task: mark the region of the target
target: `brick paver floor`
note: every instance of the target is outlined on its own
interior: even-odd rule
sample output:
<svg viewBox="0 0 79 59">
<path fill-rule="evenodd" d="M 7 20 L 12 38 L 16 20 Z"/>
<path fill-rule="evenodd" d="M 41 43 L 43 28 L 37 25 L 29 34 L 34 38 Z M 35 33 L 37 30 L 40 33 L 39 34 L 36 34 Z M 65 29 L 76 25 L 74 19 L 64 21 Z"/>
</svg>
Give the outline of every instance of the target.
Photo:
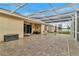
<svg viewBox="0 0 79 59">
<path fill-rule="evenodd" d="M 46 35 L 33 35 L 24 37 L 24 39 L 20 39 L 18 40 L 12 41 L 1 43 L 0 44 L 0 55 L 3 56 L 79 56 L 79 42 L 75 40 L 68 35 L 64 34 L 66 35 L 60 34 L 55 35 L 51 33 L 50 33 Z"/>
</svg>

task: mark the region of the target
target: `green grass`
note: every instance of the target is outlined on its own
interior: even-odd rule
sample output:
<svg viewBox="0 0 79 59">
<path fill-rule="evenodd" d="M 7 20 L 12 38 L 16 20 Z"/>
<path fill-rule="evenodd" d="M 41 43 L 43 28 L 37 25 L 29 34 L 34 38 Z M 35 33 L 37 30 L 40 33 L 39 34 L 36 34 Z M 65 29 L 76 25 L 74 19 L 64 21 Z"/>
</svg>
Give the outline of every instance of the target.
<svg viewBox="0 0 79 59">
<path fill-rule="evenodd" d="M 66 32 L 62 31 L 64 32 L 57 32 L 60 34 L 70 34 L 70 32 Z"/>
</svg>

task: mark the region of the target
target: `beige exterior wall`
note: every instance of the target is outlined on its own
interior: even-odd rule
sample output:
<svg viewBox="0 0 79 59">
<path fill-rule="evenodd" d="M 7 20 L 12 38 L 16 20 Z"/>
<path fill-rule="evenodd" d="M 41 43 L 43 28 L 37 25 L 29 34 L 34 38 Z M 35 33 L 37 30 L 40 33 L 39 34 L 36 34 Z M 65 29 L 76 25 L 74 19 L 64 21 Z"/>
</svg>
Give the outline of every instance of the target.
<svg viewBox="0 0 79 59">
<path fill-rule="evenodd" d="M 19 37 L 22 38 L 23 38 L 23 32 L 24 28 L 23 30 L 24 22 L 24 21 L 19 18 L 10 16 L 4 14 L 0 14 L 0 41 L 3 41 L 4 39 L 4 35 L 11 34 L 19 34 Z"/>
<path fill-rule="evenodd" d="M 41 34 L 45 34 L 45 25 L 42 24 L 41 27 Z"/>
<path fill-rule="evenodd" d="M 28 21 L 28 20 L 26 21 L 24 20 L 24 18 L 20 18 L 21 17 L 13 16 L 14 15 L 4 14 L 4 13 L 0 13 L 0 41 L 4 41 L 4 35 L 9 35 L 9 34 L 19 34 L 19 38 L 23 38 L 24 37 L 24 22 L 25 24 L 27 23 L 32 25 L 32 34 L 34 31 L 41 32 L 41 34 L 44 34 L 45 31 L 45 25 L 41 23 L 37 23 L 37 22 L 35 23 L 35 22 L 33 23 L 33 22 L 28 22 L 31 21 L 31 20 Z M 25 22 L 27 22 L 25 23 Z M 25 22 L 24 21 L 25 21 Z"/>
</svg>

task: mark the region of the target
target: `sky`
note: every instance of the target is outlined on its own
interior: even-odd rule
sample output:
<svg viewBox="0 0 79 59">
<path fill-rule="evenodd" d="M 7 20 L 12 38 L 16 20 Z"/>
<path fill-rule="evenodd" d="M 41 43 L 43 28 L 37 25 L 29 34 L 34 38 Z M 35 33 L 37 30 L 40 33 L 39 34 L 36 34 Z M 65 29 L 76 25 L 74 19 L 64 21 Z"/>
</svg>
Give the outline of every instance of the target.
<svg viewBox="0 0 79 59">
<path fill-rule="evenodd" d="M 15 12 L 25 15 L 29 15 L 34 13 L 37 12 L 44 10 L 50 9 L 49 5 L 47 4 L 49 3 L 29 3 L 29 4 L 22 8 L 21 8 Z M 67 3 L 55 3 L 51 4 L 52 6 L 52 8 L 57 8 L 65 6 Z M 9 10 L 15 10 L 17 8 L 15 6 L 11 6 L 5 5 L 7 6 L 3 5 L 5 6 L 1 5 L 0 4 L 0 8 L 6 9 Z M 60 12 L 62 12 L 61 10 Z M 59 11 L 58 10 L 58 12 L 59 12 Z"/>
<path fill-rule="evenodd" d="M 28 3 L 28 5 L 24 6 L 24 7 L 17 10 L 16 12 L 23 15 L 30 15 L 40 11 L 46 10 L 52 8 L 47 4 L 49 3 Z M 1 5 L 3 3 L 0 3 L 0 10 L 1 9 L 14 10 L 16 9 L 16 6 L 3 5 Z M 69 3 L 51 3 L 53 9 L 54 8 L 58 8 L 63 7 Z M 65 11 L 69 12 L 74 11 L 72 8 L 66 7 L 68 8 L 64 8 L 64 10 L 57 10 L 58 13 L 63 13 Z M 79 5 L 74 6 L 78 8 L 79 8 Z M 44 14 L 47 15 L 51 15 L 49 14 Z M 52 14 L 53 14 L 53 13 L 52 12 Z"/>
</svg>

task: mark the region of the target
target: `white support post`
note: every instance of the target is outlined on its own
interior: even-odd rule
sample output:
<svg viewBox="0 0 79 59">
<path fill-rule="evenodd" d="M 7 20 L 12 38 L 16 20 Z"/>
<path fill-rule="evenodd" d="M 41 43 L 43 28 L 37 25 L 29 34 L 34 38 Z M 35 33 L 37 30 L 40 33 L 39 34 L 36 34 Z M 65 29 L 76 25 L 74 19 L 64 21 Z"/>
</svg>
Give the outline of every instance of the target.
<svg viewBox="0 0 79 59">
<path fill-rule="evenodd" d="M 75 12 L 75 40 L 77 40 L 77 12 Z"/>
<path fill-rule="evenodd" d="M 71 24 L 71 37 L 74 38 L 75 38 L 75 21 L 74 17 L 72 17 Z"/>
</svg>

